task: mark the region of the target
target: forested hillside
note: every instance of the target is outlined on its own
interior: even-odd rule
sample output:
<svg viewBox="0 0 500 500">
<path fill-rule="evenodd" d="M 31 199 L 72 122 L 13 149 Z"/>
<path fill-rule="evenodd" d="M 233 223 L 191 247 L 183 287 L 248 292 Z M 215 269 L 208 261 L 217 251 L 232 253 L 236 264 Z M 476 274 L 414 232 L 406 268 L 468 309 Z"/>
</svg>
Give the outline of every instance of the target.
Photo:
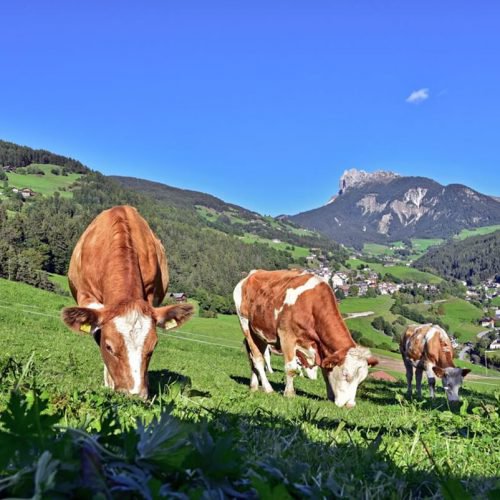
<svg viewBox="0 0 500 500">
<path fill-rule="evenodd" d="M 150 196 L 156 200 L 171 206 L 193 210 L 202 218 L 203 224 L 231 235 L 244 236 L 249 234 L 258 236 L 269 240 L 276 239 L 295 245 L 311 248 L 321 248 L 339 260 L 344 260 L 347 256 L 346 251 L 337 243 L 317 233 L 297 226 L 289 221 L 283 221 L 270 217 L 266 217 L 237 205 L 228 203 L 212 195 L 195 191 L 181 189 L 159 183 L 136 178 L 119 176 L 111 176 L 124 187 L 145 195 Z"/>
<path fill-rule="evenodd" d="M 0 167 L 6 166 L 17 167 L 24 167 L 33 163 L 38 164 L 51 164 L 60 166 L 65 168 L 67 172 L 81 173 L 85 173 L 90 170 L 80 162 L 76 160 L 41 149 L 33 149 L 26 146 L 22 146 L 6 141 L 0 140 Z"/>
<path fill-rule="evenodd" d="M 26 204 L 23 210 L 7 217 L 6 210 L 0 206 L 0 276 L 37 285 L 42 281 L 38 269 L 59 274 L 66 273 L 72 250 L 78 238 L 90 221 L 102 210 L 118 204 L 130 204 L 136 206 L 164 243 L 168 254 L 172 289 L 200 295 L 207 293 L 218 295 L 229 300 L 232 289 L 241 276 L 252 268 L 281 268 L 293 263 L 289 253 L 275 251 L 265 245 L 248 245 L 228 235 L 203 227 L 195 213 L 159 203 L 152 199 L 123 189 L 113 181 L 96 172 L 84 177 L 73 191 L 73 199 L 63 199 L 59 196 L 44 198 Z"/>
<path fill-rule="evenodd" d="M 490 234 L 471 237 L 461 241 L 452 241 L 438 247 L 431 248 L 428 252 L 414 263 L 415 267 L 433 272 L 448 278 L 454 278 L 467 281 L 472 284 L 483 280 L 500 276 L 500 230 Z"/>
</svg>

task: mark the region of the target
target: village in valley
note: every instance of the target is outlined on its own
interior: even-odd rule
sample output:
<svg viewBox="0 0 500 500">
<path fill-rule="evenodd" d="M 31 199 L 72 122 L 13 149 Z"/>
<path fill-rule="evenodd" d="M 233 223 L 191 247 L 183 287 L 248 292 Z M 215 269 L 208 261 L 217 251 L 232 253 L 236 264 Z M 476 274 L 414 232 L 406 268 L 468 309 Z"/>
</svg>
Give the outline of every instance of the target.
<svg viewBox="0 0 500 500">
<path fill-rule="evenodd" d="M 398 278 L 391 273 L 395 269 L 411 268 L 411 260 L 403 260 L 386 255 L 381 258 L 368 257 L 359 252 L 351 254 L 346 267 L 332 266 L 319 249 L 313 248 L 306 258 L 307 270 L 316 274 L 329 283 L 340 303 L 347 298 L 375 298 L 379 296 L 400 297 L 410 290 L 415 290 L 414 295 L 422 297 L 422 305 L 432 308 L 433 304 L 445 303 L 439 282 L 429 283 L 429 276 L 423 275 L 422 281 L 415 280 L 412 274 L 412 279 Z M 483 314 L 471 322 L 482 330 L 473 339 L 461 339 L 453 333 L 453 329 L 449 332 L 453 347 L 460 353 L 461 359 L 468 359 L 479 364 L 484 358 L 471 355 L 476 344 L 482 343 L 484 352 L 500 350 L 500 281 L 490 278 L 474 285 L 461 280 L 456 288 L 463 300 L 481 310 Z M 368 310 L 357 315 L 374 316 L 373 312 Z"/>
</svg>

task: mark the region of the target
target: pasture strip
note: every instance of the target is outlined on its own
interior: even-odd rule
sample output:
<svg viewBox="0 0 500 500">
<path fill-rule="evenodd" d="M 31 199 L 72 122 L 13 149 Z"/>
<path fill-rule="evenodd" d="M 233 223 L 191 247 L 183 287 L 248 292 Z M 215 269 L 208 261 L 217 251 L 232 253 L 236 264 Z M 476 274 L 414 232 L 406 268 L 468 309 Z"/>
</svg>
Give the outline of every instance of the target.
<svg viewBox="0 0 500 500">
<path fill-rule="evenodd" d="M 194 332 L 190 332 L 182 330 L 171 330 L 174 332 L 178 334 L 182 334 L 195 335 L 205 338 L 214 339 L 214 335 L 205 335 L 200 333 Z M 218 337 L 220 339 L 230 342 L 234 342 L 240 345 L 241 345 L 243 341 L 243 336 L 241 341 L 237 341 L 235 340 Z"/>
<path fill-rule="evenodd" d="M 209 345 L 222 347 L 241 350 L 241 347 L 231 346 L 223 344 L 214 343 L 196 339 L 192 339 L 184 337 L 180 337 L 170 334 L 162 332 L 158 332 L 161 334 L 179 340 L 186 341 L 200 343 Z"/>
<path fill-rule="evenodd" d="M 29 310 L 25 310 L 18 308 L 15 309 L 22 312 L 24 312 L 35 315 L 43 316 L 55 319 L 60 319 L 59 316 L 51 315 L 38 312 Z M 13 308 L 12 307 L 0 305 L 0 308 L 7 309 L 9 310 Z"/>
<path fill-rule="evenodd" d="M 37 306 L 36 305 L 17 303 L 13 303 L 9 301 L 1 300 L 0 298 L 0 302 L 6 304 L 13 306 L 18 306 L 34 308 L 39 309 L 45 309 L 45 307 Z"/>
</svg>

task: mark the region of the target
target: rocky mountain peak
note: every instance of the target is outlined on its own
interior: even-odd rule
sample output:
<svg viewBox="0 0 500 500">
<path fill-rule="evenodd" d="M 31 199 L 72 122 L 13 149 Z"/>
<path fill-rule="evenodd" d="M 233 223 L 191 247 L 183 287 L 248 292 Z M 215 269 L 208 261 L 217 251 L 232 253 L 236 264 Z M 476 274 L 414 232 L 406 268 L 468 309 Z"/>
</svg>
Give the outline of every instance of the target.
<svg viewBox="0 0 500 500">
<path fill-rule="evenodd" d="M 339 194 L 343 194 L 349 189 L 355 187 L 359 187 L 368 183 L 387 183 L 401 176 L 393 172 L 379 170 L 371 173 L 353 168 L 348 170 L 345 170 L 339 181 Z"/>
</svg>

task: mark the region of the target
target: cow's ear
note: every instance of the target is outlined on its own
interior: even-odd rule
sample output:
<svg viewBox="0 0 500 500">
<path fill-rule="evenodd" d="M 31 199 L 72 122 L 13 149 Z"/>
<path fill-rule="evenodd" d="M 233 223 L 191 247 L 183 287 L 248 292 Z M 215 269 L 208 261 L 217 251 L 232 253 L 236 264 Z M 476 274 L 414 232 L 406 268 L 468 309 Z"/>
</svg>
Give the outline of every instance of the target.
<svg viewBox="0 0 500 500">
<path fill-rule="evenodd" d="M 444 374 L 445 373 L 443 369 L 437 366 L 434 366 L 432 369 L 435 374 L 440 378 L 442 378 Z"/>
<path fill-rule="evenodd" d="M 336 366 L 341 364 L 345 361 L 346 353 L 347 355 L 347 350 L 343 349 L 345 350 L 340 350 L 336 352 L 332 355 L 326 357 L 322 360 L 321 367 L 327 369 L 331 369 Z"/>
<path fill-rule="evenodd" d="M 368 365 L 372 367 L 377 365 L 379 362 L 379 360 L 373 356 L 369 356 L 367 359 L 367 361 Z"/>
<path fill-rule="evenodd" d="M 464 377 L 469 373 L 471 372 L 471 369 L 462 369 L 462 377 Z"/>
<path fill-rule="evenodd" d="M 171 305 L 160 307 L 154 309 L 154 316 L 157 326 L 167 329 L 170 329 L 178 327 L 187 321 L 192 316 L 194 309 L 191 304 L 180 304 L 178 305 Z"/>
<path fill-rule="evenodd" d="M 101 311 L 84 307 L 68 307 L 63 309 L 61 317 L 64 323 L 71 329 L 78 332 L 91 333 L 101 324 L 102 319 L 102 315 Z"/>
</svg>

